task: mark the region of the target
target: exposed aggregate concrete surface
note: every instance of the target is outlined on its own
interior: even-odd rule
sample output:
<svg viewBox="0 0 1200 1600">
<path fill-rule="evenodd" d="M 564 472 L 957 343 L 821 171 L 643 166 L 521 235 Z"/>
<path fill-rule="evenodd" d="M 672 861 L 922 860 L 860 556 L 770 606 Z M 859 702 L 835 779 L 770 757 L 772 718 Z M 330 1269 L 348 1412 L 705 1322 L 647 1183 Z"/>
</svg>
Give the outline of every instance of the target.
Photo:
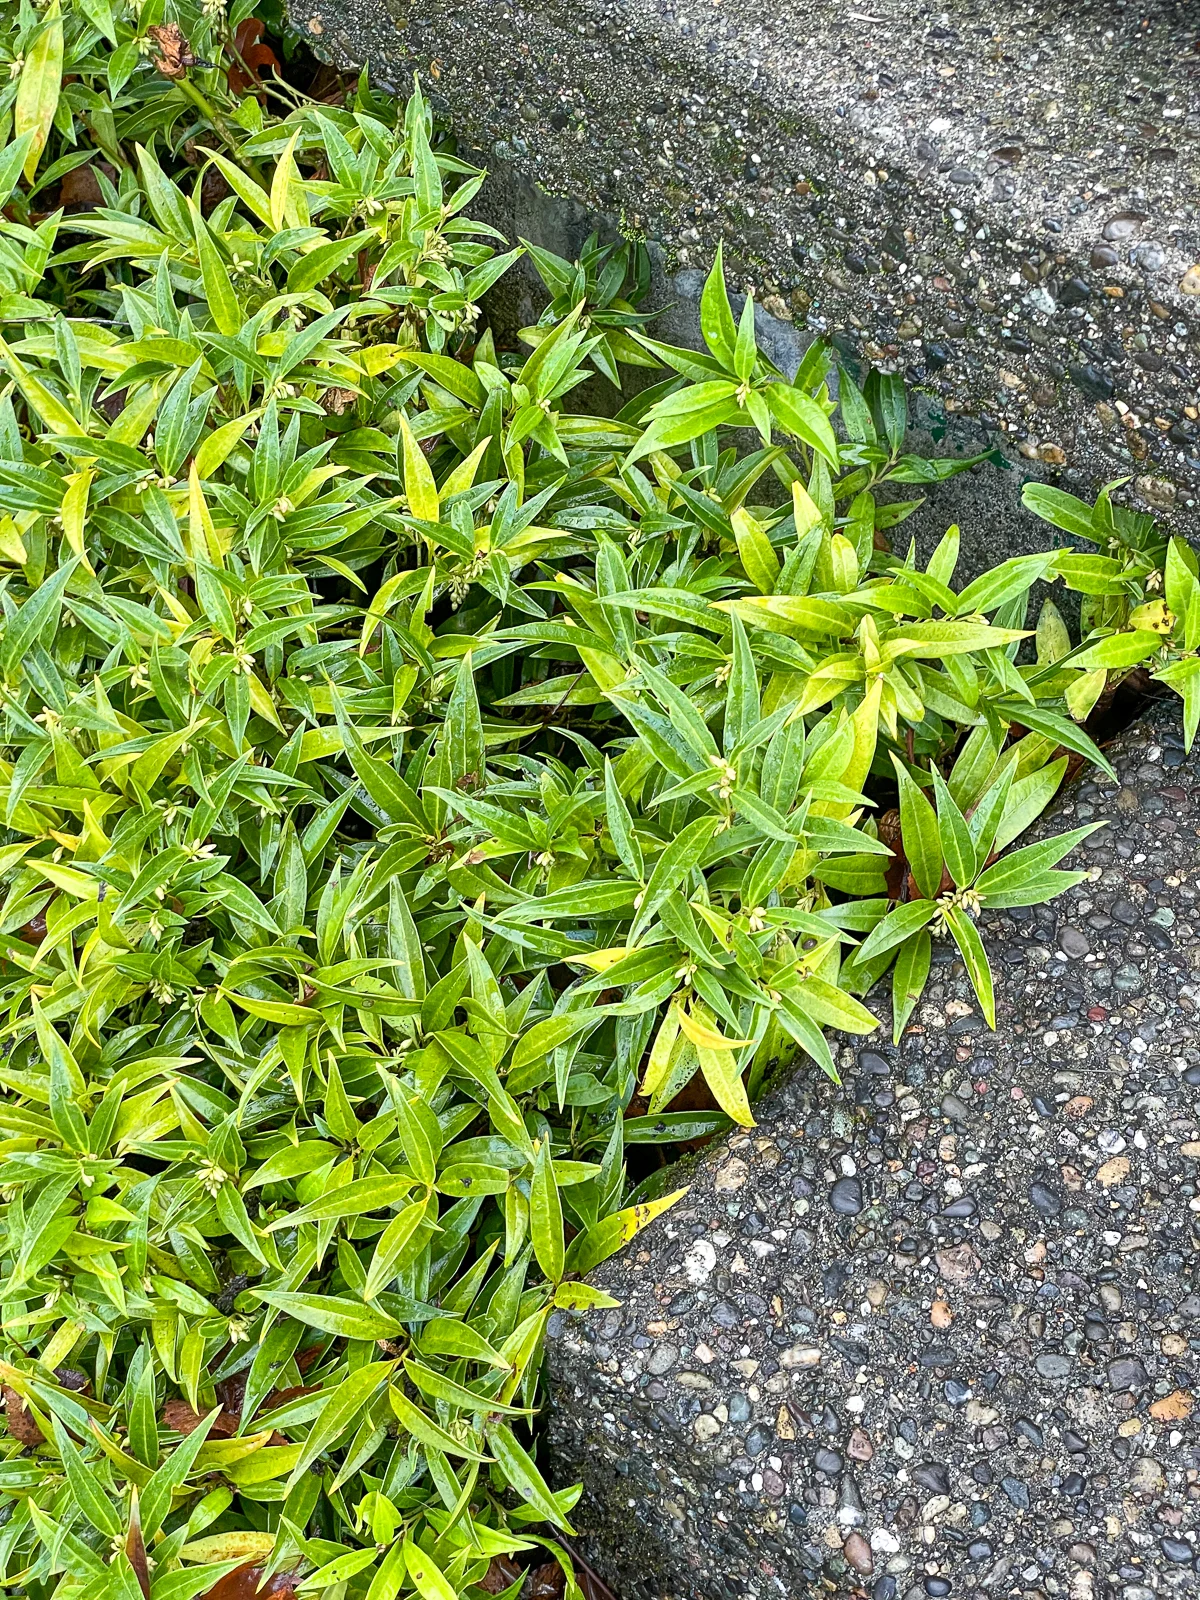
<svg viewBox="0 0 1200 1600">
<path fill-rule="evenodd" d="M 1080 0 L 1072 5 L 866 0 L 860 5 L 813 0 L 765 9 L 747 0 L 421 0 L 290 0 L 291 16 L 321 54 L 341 63 L 370 62 L 377 80 L 399 86 L 417 66 L 463 140 L 552 193 L 571 197 L 657 245 L 667 276 L 709 264 L 717 238 L 728 240 L 737 287 L 750 288 L 777 319 L 834 337 L 845 354 L 902 371 L 953 414 L 972 416 L 1032 469 L 1087 492 L 1113 476 L 1130 475 L 1139 501 L 1188 528 L 1200 489 L 1200 20 L 1192 0 Z"/>
<path fill-rule="evenodd" d="M 881 1033 L 842 1050 L 842 1088 L 803 1069 L 758 1107 L 759 1126 L 711 1146 L 691 1171 L 689 1195 L 594 1276 L 622 1308 L 554 1319 L 549 1333 L 551 1461 L 558 1482 L 586 1482 L 577 1518 L 587 1554 L 625 1600 L 693 1600 L 859 1594 L 874 1599 L 1189 1600 L 1200 1592 L 1200 1284 L 1200 1045 L 1195 1024 L 1200 970 L 1200 756 L 1184 757 L 1176 703 L 1163 702 L 1110 750 L 1120 781 L 1083 780 L 1034 835 L 1107 818 L 1071 859 L 1092 877 L 1050 907 L 983 915 L 982 930 L 997 979 L 998 1031 L 988 1032 L 955 951 L 940 944 L 928 991 L 899 1050 Z"/>
</svg>

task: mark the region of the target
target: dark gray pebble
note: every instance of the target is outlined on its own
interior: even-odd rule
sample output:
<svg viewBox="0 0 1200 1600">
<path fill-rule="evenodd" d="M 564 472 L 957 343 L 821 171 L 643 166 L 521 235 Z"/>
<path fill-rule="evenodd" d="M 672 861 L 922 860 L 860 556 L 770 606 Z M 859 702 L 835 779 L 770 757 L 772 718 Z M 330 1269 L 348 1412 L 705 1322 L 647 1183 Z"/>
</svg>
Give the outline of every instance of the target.
<svg viewBox="0 0 1200 1600">
<path fill-rule="evenodd" d="M 1148 1381 L 1145 1367 L 1137 1357 L 1126 1356 L 1117 1358 L 1110 1362 L 1107 1369 L 1109 1382 L 1114 1390 L 1135 1390 L 1143 1388 Z"/>
<path fill-rule="evenodd" d="M 950 1490 L 950 1478 L 948 1468 L 940 1463 L 926 1461 L 918 1464 L 912 1471 L 913 1480 L 922 1488 L 935 1495 L 949 1494 Z"/>
</svg>

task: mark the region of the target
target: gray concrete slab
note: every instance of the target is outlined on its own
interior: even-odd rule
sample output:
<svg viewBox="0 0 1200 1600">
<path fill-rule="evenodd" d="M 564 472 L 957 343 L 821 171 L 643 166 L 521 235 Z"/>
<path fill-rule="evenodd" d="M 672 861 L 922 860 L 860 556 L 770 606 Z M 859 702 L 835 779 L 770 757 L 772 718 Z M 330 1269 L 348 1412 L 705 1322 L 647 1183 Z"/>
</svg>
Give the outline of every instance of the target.
<svg viewBox="0 0 1200 1600">
<path fill-rule="evenodd" d="M 587 1495 L 577 1514 L 588 1555 L 624 1600 L 792 1600 L 835 1593 L 884 1600 L 1051 1600 L 1190 1600 L 1200 1586 L 1200 1047 L 1195 1026 L 1200 964 L 1200 758 L 1184 759 L 1175 706 L 1168 701 L 1109 750 L 1121 782 L 1085 781 L 1037 833 L 1108 818 L 1069 863 L 1093 868 L 1093 878 L 1048 908 L 985 915 L 980 925 L 997 980 L 998 1032 L 988 1032 L 957 955 L 939 941 L 930 985 L 898 1051 L 874 1036 L 842 1049 L 842 1089 L 803 1069 L 758 1107 L 759 1126 L 716 1143 L 675 1181 L 692 1183 L 688 1195 L 594 1276 L 622 1307 L 553 1321 L 548 1346 L 551 1463 L 560 1483 L 583 1478 Z"/>
<path fill-rule="evenodd" d="M 291 0 L 291 16 L 321 54 L 342 62 L 370 62 L 376 79 L 401 87 L 416 66 L 458 130 L 500 173 L 512 221 L 548 243 L 563 231 L 563 214 L 528 190 L 572 199 L 567 228 L 607 216 L 618 229 L 654 242 L 661 265 L 660 295 L 679 291 L 679 274 L 707 266 L 721 237 L 738 287 L 752 291 L 779 322 L 836 335 L 846 354 L 904 371 L 955 436 L 964 417 L 1006 447 L 1015 465 L 1087 493 L 1111 477 L 1130 476 L 1134 498 L 1184 529 L 1193 524 L 1200 474 L 1198 311 L 1200 307 L 1200 28 L 1190 0 L 1035 5 L 811 0 L 764 11 L 750 0 L 469 0 Z"/>
</svg>

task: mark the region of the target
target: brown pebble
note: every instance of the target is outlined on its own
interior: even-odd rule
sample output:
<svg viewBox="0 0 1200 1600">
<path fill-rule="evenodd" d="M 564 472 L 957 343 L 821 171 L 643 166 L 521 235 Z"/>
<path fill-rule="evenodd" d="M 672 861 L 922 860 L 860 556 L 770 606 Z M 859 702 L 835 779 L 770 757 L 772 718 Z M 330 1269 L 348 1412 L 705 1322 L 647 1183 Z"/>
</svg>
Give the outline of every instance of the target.
<svg viewBox="0 0 1200 1600">
<path fill-rule="evenodd" d="M 722 1193 L 735 1191 L 745 1184 L 748 1174 L 747 1164 L 738 1157 L 732 1157 L 718 1172 L 714 1186 L 717 1191 Z"/>
<path fill-rule="evenodd" d="M 953 1320 L 953 1312 L 948 1303 L 942 1300 L 935 1300 L 931 1306 L 930 1319 L 933 1326 L 940 1329 L 948 1328 Z"/>
<path fill-rule="evenodd" d="M 1150 1414 L 1156 1421 L 1183 1421 L 1191 1416 L 1195 1402 L 1194 1397 L 1188 1390 L 1178 1389 L 1150 1404 Z"/>
<path fill-rule="evenodd" d="M 874 1447 L 869 1435 L 861 1427 L 856 1427 L 851 1433 L 847 1443 L 847 1453 L 853 1461 L 868 1462 L 874 1457 Z"/>
<path fill-rule="evenodd" d="M 976 1276 L 980 1268 L 980 1261 L 969 1241 L 958 1245 L 939 1250 L 934 1254 L 941 1276 L 951 1283 L 966 1283 Z"/>
<path fill-rule="evenodd" d="M 861 1533 L 854 1531 L 847 1538 L 843 1546 L 843 1555 L 851 1568 L 861 1574 L 870 1574 L 873 1570 L 873 1556 L 869 1543 Z"/>
</svg>

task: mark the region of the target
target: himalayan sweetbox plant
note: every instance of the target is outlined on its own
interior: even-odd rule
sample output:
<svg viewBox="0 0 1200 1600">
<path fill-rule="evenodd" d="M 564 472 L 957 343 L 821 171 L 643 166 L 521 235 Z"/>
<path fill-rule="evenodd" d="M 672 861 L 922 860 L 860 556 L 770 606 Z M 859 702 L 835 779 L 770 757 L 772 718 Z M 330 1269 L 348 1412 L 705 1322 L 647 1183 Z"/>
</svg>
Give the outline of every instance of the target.
<svg viewBox="0 0 1200 1600">
<path fill-rule="evenodd" d="M 1029 484 L 1024 491 L 1025 504 L 1053 526 L 1100 547 L 1104 554 L 1062 552 L 1058 570 L 1067 588 L 1080 593 L 1081 630 L 1087 637 L 1083 648 L 1072 651 L 1070 635 L 1053 600 L 1045 600 L 1038 620 L 1037 653 L 1048 678 L 1055 679 L 1069 711 L 1082 721 L 1098 704 L 1110 703 L 1116 689 L 1133 675 L 1168 686 L 1182 697 L 1185 736 L 1189 749 L 1200 723 L 1200 583 L 1196 553 L 1183 537 L 1164 537 L 1149 514 L 1134 512 L 1111 499 L 1120 482 L 1105 487 L 1092 506 L 1050 485 Z"/>
<path fill-rule="evenodd" d="M 29 1600 L 242 1600 L 256 1592 L 365 1600 L 518 1594 L 527 1567 L 558 1563 L 566 1596 L 580 1595 L 567 1543 L 577 1490 L 548 1483 L 533 1427 L 546 1319 L 611 1303 L 585 1277 L 675 1198 L 664 1155 L 739 1122 L 770 1072 L 796 1061 L 835 1074 L 829 1029 L 862 1035 L 878 1025 L 863 999 L 889 976 L 897 1037 L 920 999 L 935 938 L 952 942 L 991 1022 L 992 986 L 977 911 L 1044 901 L 1080 877 L 1057 866 L 1081 834 L 1010 850 L 1078 762 L 1105 762 L 1082 723 L 1113 680 L 1141 663 L 1184 690 L 1192 728 L 1200 605 L 1193 557 L 1176 542 L 1161 552 L 1110 503 L 1046 502 L 1071 533 L 1129 535 L 1118 554 L 1046 550 L 962 582 L 957 529 L 923 561 L 900 534 L 918 487 L 974 465 L 905 453 L 906 397 L 894 375 L 839 370 L 819 340 L 791 379 L 756 348 L 753 300 L 735 320 L 718 260 L 703 296 L 703 352 L 664 344 L 639 310 L 640 253 L 591 241 L 577 264 L 529 247 L 549 295 L 545 315 L 511 340 L 487 324 L 486 294 L 521 252 L 469 216 L 482 177 L 453 153 L 419 93 L 397 105 L 361 82 L 288 80 L 251 9 L 57 0 L 12 7 L 0 117 L 0 903 L 2 1058 L 0 1573 Z M 634 365 L 652 377 L 613 417 L 580 410 L 579 385 Z M 1077 644 L 1056 611 L 1028 627 L 1030 587 L 1060 579 L 1088 596 Z"/>
</svg>

